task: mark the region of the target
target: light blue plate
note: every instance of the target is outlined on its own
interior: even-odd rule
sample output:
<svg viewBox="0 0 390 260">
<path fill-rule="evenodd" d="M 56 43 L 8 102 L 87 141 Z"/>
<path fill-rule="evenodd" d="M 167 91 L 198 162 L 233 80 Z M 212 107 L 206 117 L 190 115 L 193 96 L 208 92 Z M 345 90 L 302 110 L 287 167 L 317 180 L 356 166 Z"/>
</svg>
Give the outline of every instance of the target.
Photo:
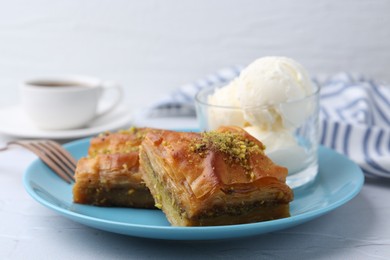
<svg viewBox="0 0 390 260">
<path fill-rule="evenodd" d="M 66 183 L 58 177 L 45 165 L 39 160 L 34 161 L 26 170 L 23 181 L 26 190 L 38 202 L 70 219 L 88 226 L 107 231 L 134 236 L 161 239 L 184 240 L 205 240 L 235 238 L 262 234 L 287 228 L 298 225 L 318 217 L 346 203 L 359 193 L 364 182 L 363 173 L 357 165 L 345 157 L 329 149 L 322 147 L 318 150 L 320 159 L 319 168 L 319 174 L 316 181 L 309 187 L 294 191 L 295 198 L 290 207 L 291 217 L 264 222 L 237 225 L 202 227 L 171 227 L 162 211 L 156 210 L 150 210 L 126 208 L 114 208 L 98 207 L 75 204 L 72 201 L 72 185 Z M 89 144 L 89 139 L 81 139 L 64 146 L 78 159 L 86 155 Z"/>
</svg>

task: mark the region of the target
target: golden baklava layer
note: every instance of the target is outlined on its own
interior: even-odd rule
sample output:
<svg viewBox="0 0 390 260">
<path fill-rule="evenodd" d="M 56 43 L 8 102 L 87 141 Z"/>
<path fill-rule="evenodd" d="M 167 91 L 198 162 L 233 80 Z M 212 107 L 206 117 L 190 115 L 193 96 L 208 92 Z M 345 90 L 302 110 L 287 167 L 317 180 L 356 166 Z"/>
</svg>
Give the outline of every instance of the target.
<svg viewBox="0 0 390 260">
<path fill-rule="evenodd" d="M 78 162 L 75 174 L 75 184 L 73 188 L 73 194 L 74 202 L 83 204 L 87 204 L 101 206 L 116 206 L 127 207 L 154 208 L 154 200 L 144 183 L 139 168 L 139 147 L 146 133 L 153 130 L 146 128 L 133 128 L 112 133 L 108 132 L 91 139 L 87 157 L 81 158 Z"/>
<path fill-rule="evenodd" d="M 236 127 L 222 127 L 216 131 L 201 133 L 171 131 L 167 130 L 147 133 L 141 145 L 140 154 L 140 163 L 144 181 L 154 198 L 157 207 L 163 210 L 171 224 L 177 226 L 201 226 L 239 224 L 289 217 L 289 204 L 293 197 L 293 192 L 286 184 L 287 169 L 273 163 L 264 153 L 265 148 L 262 143 L 240 128 Z"/>
</svg>

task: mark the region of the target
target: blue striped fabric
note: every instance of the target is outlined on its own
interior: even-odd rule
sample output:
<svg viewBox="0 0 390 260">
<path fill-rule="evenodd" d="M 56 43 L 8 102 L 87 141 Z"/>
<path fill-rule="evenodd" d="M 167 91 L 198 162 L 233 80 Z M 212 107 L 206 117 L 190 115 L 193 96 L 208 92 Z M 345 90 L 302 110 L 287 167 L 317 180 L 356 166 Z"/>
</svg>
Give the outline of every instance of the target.
<svg viewBox="0 0 390 260">
<path fill-rule="evenodd" d="M 172 93 L 170 93 L 163 97 L 156 103 L 152 105 L 150 110 L 147 114 L 151 117 L 172 116 L 196 116 L 195 112 L 194 99 L 195 94 L 202 88 L 207 87 L 226 84 L 233 79 L 238 76 L 243 67 L 238 65 L 234 66 L 228 67 L 222 69 L 215 73 L 209 75 L 192 83 L 186 84 L 180 87 Z"/>
<path fill-rule="evenodd" d="M 353 77 L 345 73 L 333 76 L 326 81 L 321 83 L 321 108 L 320 112 L 321 124 L 321 128 L 320 143 L 337 151 L 346 155 L 359 164 L 367 176 L 382 177 L 390 178 L 390 87 L 377 84 L 372 80 L 361 77 Z"/>
<path fill-rule="evenodd" d="M 346 73 L 341 73 L 324 80 L 313 79 L 321 86 L 320 133 L 320 143 L 325 146 L 344 154 L 356 162 L 362 169 L 368 177 L 381 177 L 390 178 L 390 86 L 384 86 L 364 77 L 352 76 Z M 168 95 L 152 106 L 149 115 L 153 117 L 166 116 L 195 116 L 194 95 L 199 89 L 210 86 L 225 84 L 238 76 L 243 67 L 233 66 L 221 70 L 193 83 L 185 85 Z"/>
</svg>

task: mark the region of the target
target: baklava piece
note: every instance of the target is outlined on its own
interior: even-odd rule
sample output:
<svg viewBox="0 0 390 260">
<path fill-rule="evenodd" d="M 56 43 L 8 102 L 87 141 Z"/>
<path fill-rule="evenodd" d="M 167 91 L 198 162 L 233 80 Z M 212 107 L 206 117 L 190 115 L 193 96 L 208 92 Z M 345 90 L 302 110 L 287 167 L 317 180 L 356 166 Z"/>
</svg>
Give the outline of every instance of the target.
<svg viewBox="0 0 390 260">
<path fill-rule="evenodd" d="M 265 148 L 261 142 L 257 140 L 242 129 L 237 127 L 221 127 L 217 131 L 201 133 L 165 131 L 148 133 L 141 145 L 140 154 L 140 162 L 144 180 L 155 200 L 157 207 L 162 209 L 170 223 L 175 226 L 202 226 L 240 224 L 283 218 L 289 216 L 289 204 L 293 197 L 293 192 L 285 183 L 287 172 L 286 168 L 276 165 L 263 153 Z"/>
<path fill-rule="evenodd" d="M 74 202 L 84 204 L 103 206 L 134 207 L 143 208 L 154 208 L 154 200 L 142 179 L 139 169 L 139 147 L 146 133 L 153 130 L 145 128 L 131 128 L 128 130 L 124 130 L 113 133 L 105 133 L 91 139 L 87 157 L 81 158 L 78 162 L 75 175 L 75 184 L 73 188 L 73 196 Z"/>
</svg>

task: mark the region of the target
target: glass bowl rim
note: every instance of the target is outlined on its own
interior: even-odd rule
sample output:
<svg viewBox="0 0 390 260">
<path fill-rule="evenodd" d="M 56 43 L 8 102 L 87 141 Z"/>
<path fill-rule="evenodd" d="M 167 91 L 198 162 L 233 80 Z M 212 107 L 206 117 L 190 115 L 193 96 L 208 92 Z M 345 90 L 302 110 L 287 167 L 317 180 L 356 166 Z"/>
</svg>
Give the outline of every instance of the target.
<svg viewBox="0 0 390 260">
<path fill-rule="evenodd" d="M 209 86 L 201 89 L 196 93 L 194 98 L 195 102 L 196 103 L 210 107 L 225 109 L 236 109 L 234 110 L 248 109 L 265 108 L 277 106 L 283 104 L 292 104 L 304 101 L 305 100 L 311 99 L 313 97 L 318 97 L 320 92 L 321 88 L 319 84 L 313 83 L 313 85 L 315 88 L 313 92 L 308 95 L 301 98 L 294 99 L 283 102 L 273 103 L 268 104 L 264 105 L 254 106 L 247 106 L 243 107 L 233 106 L 229 106 L 217 105 L 211 104 L 202 100 L 201 100 L 199 96 L 205 92 L 217 89 L 220 89 L 226 86 L 226 85 Z"/>
</svg>

